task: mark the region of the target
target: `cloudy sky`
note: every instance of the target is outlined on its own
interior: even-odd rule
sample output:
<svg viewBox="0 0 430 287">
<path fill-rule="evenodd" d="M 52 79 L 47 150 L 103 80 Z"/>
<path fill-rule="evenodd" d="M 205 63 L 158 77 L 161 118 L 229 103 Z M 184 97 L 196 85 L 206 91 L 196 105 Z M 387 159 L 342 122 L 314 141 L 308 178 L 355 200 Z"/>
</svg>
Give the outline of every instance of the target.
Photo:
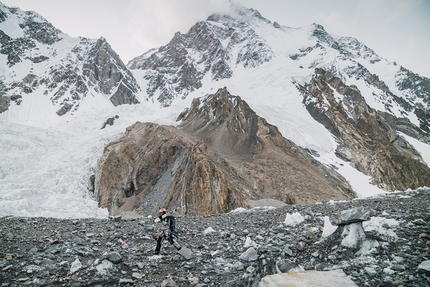
<svg viewBox="0 0 430 287">
<path fill-rule="evenodd" d="M 326 31 L 334 35 L 355 37 L 375 51 L 378 55 L 390 61 L 394 61 L 423 76 L 430 77 L 430 0 L 273 0 L 236 0 L 247 7 L 256 9 L 265 17 L 286 26 L 299 27 L 317 23 L 323 25 Z M 193 24 L 215 12 L 222 12 L 228 10 L 228 0 L 57 0 L 1 0 L 5 5 L 18 7 L 24 10 L 32 10 L 37 12 L 59 29 L 73 37 L 80 36 L 94 38 L 105 37 L 125 63 L 149 50 L 167 44 L 175 32 L 186 33 Z"/>
</svg>

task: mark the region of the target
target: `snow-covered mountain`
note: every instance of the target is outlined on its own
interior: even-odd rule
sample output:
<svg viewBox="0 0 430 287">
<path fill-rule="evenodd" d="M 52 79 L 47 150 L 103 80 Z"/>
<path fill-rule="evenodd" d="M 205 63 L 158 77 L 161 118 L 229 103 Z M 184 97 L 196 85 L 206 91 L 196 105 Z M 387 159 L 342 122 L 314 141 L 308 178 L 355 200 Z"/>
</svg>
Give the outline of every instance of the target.
<svg viewBox="0 0 430 287">
<path fill-rule="evenodd" d="M 170 105 L 175 97 L 183 98 L 192 93 L 197 94 L 215 85 L 228 87 L 229 91 L 238 94 L 265 118 L 280 128 L 284 136 L 302 146 L 325 154 L 335 150 L 338 157 L 352 163 L 360 171 L 372 177 L 372 182 L 385 190 L 407 189 L 430 184 L 428 180 L 429 169 L 426 162 L 415 149 L 405 150 L 406 143 L 399 133 L 418 139 L 425 144 L 429 144 L 429 94 L 428 79 L 419 76 L 394 62 L 387 61 L 356 39 L 349 37 L 335 37 L 326 32 L 322 26 L 315 24 L 302 28 L 285 27 L 264 18 L 255 10 L 234 6 L 231 15 L 214 15 L 195 25 L 185 34 L 177 33 L 169 44 L 134 59 L 127 65 L 131 70 L 138 70 L 148 95 L 165 106 Z M 388 146 L 395 145 L 393 153 L 365 144 L 371 141 L 369 132 L 362 126 L 357 126 L 360 118 L 367 122 L 362 112 L 368 112 L 376 119 L 375 126 L 366 128 L 376 131 L 378 145 Z M 314 97 L 309 97 L 310 85 L 318 75 L 320 71 L 327 72 L 337 80 L 329 84 L 324 79 L 327 90 L 318 87 Z M 348 114 L 343 123 L 332 118 L 332 127 L 326 123 L 326 117 L 339 106 L 343 114 Z M 361 139 L 347 144 L 342 129 L 350 132 L 354 128 Z M 356 95 L 350 97 L 337 89 L 340 82 L 342 86 L 355 89 Z M 419 163 L 408 164 L 403 155 L 415 157 Z M 309 132 L 317 129 L 317 121 L 327 128 L 319 133 Z M 327 130 L 336 138 L 336 144 L 328 143 Z M 387 134 L 389 128 L 391 135 L 387 135 L 387 144 L 382 143 L 382 134 Z M 334 100 L 330 102 L 326 94 L 337 93 Z M 357 145 L 370 152 L 356 151 Z M 303 118 L 310 115 L 314 117 L 312 121 Z M 317 99 L 320 93 L 326 99 Z M 341 150 L 348 145 L 347 151 Z M 305 107 L 310 113 L 304 113 Z M 391 166 L 398 171 L 393 172 Z M 273 109 L 274 102 L 278 105 Z M 401 142 L 395 142 L 398 137 Z"/>
<path fill-rule="evenodd" d="M 91 193 L 90 177 L 96 172 L 97 162 L 106 144 L 119 138 L 128 126 L 137 121 L 176 125 L 175 121 L 181 111 L 190 106 L 192 99 L 214 93 L 221 87 L 227 87 L 231 94 L 240 96 L 260 116 L 279 129 L 283 136 L 309 152 L 320 162 L 335 169 L 348 180 L 356 193 L 363 196 L 388 190 L 420 187 L 429 178 L 430 154 L 429 136 L 430 126 L 430 80 L 413 73 L 395 62 L 384 59 L 357 39 L 330 35 L 321 25 L 313 24 L 307 27 L 295 28 L 280 25 L 262 17 L 256 10 L 233 6 L 229 15 L 212 15 L 205 21 L 197 22 L 186 34 L 176 33 L 168 44 L 157 49 L 153 49 L 134 59 L 125 66 L 103 38 L 96 40 L 70 37 L 56 29 L 38 14 L 0 5 L 0 75 L 1 79 L 0 110 L 0 159 L 0 215 L 14 215 L 68 217 L 106 216 L 106 212 L 97 208 L 96 195 Z M 354 114 L 358 106 L 370 114 L 366 119 L 374 119 L 387 141 L 380 141 L 359 125 L 359 114 Z M 405 159 L 412 175 L 417 164 L 421 167 L 418 175 L 405 185 L 390 182 L 390 176 L 399 176 Z M 371 148 L 388 143 L 392 152 L 386 161 L 374 156 L 385 151 Z M 340 135 L 347 127 L 346 122 L 354 127 L 354 140 L 346 141 Z M 335 89 L 340 86 L 357 91 L 359 100 Z M 100 130 L 105 120 L 118 115 L 113 125 Z M 340 120 L 330 113 L 335 107 L 346 116 Z M 395 173 L 381 167 L 396 164 Z M 326 121 L 317 115 L 331 115 Z M 320 74 L 328 75 L 325 79 L 317 78 Z M 396 159 L 398 154 L 403 154 L 401 160 Z M 327 86 L 324 90 L 317 82 Z M 376 165 L 364 164 L 379 161 Z M 366 144 L 372 138 L 372 145 Z M 362 147 L 366 152 L 358 152 Z"/>
<path fill-rule="evenodd" d="M 0 82 L 1 90 L 0 110 L 6 118 L 19 121 L 31 119 L 32 115 L 43 112 L 48 121 L 53 117 L 74 113 L 83 106 L 105 105 L 135 104 L 139 102 L 139 87 L 132 75 L 104 38 L 96 40 L 79 37 L 73 38 L 57 29 L 35 12 L 24 12 L 17 8 L 10 8 L 0 3 L 0 36 L 1 40 L 0 59 Z"/>
<path fill-rule="evenodd" d="M 231 15 L 214 15 L 196 24 L 185 34 L 176 33 L 171 42 L 157 50 L 152 50 L 130 61 L 127 66 L 131 69 L 143 72 L 143 76 L 136 75 L 137 79 L 143 81 L 147 94 L 166 106 L 170 105 L 174 98 L 185 97 L 191 92 L 207 86 L 207 82 L 216 82 L 219 86 L 223 85 L 222 79 L 231 79 L 236 82 L 241 76 L 250 72 L 264 76 L 260 81 L 269 78 L 282 78 L 289 82 L 308 83 L 316 68 L 321 68 L 340 78 L 348 85 L 353 84 L 364 94 L 369 105 L 379 110 L 388 112 L 398 117 L 408 117 L 415 124 L 428 133 L 430 129 L 429 114 L 429 99 L 430 92 L 429 79 L 420 76 L 397 64 L 381 57 L 364 44 L 351 37 L 336 37 L 327 33 L 321 25 L 313 24 L 308 27 L 298 28 L 287 27 L 270 21 L 261 16 L 258 11 L 234 5 Z M 271 88 L 269 93 L 281 97 L 281 92 Z M 265 91 L 269 90 L 268 85 L 262 85 Z M 253 79 L 247 75 L 250 83 Z M 249 83 L 241 85 L 248 87 Z"/>
</svg>

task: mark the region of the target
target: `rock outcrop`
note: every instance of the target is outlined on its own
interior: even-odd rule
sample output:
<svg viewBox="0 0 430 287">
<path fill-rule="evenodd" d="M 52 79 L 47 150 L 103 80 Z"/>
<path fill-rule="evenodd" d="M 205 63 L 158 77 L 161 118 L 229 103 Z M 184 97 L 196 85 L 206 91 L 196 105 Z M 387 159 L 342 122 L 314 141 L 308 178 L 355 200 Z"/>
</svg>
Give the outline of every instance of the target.
<svg viewBox="0 0 430 287">
<path fill-rule="evenodd" d="M 430 169 L 425 163 L 418 152 L 402 137 L 398 135 L 397 130 L 413 135 L 428 143 L 428 137 L 425 132 L 416 127 L 406 119 L 399 119 L 386 113 L 376 111 L 367 105 L 365 100 L 356 86 L 345 85 L 341 79 L 322 69 L 316 69 L 314 76 L 307 86 L 296 85 L 304 96 L 303 102 L 311 115 L 322 124 L 336 137 L 339 144 L 336 151 L 337 156 L 349 162 L 358 170 L 372 177 L 373 184 L 387 191 L 413 189 L 423 186 L 430 186 Z"/>
<path fill-rule="evenodd" d="M 309 203 L 330 198 L 350 198 L 355 196 L 348 183 L 336 172 L 318 163 L 292 142 L 284 138 L 276 127 L 266 122 L 264 118 L 259 117 L 240 97 L 230 95 L 225 87 L 215 94 L 202 99 L 195 99 L 189 111 L 181 115 L 182 123 L 178 126 L 184 131 L 203 140 L 216 153 L 224 158 L 237 170 L 241 177 L 253 187 L 255 198 L 259 199 L 264 197 L 277 199 L 287 203 Z"/>
<path fill-rule="evenodd" d="M 187 203 L 192 206 L 187 213 L 196 214 L 207 214 L 228 212 L 233 209 L 246 204 L 246 198 L 243 186 L 235 170 L 231 168 L 227 162 L 215 154 L 204 144 L 184 136 L 177 128 L 170 126 L 161 126 L 151 123 L 137 123 L 128 128 L 124 137 L 118 141 L 108 145 L 101 160 L 99 176 L 96 180 L 96 186 L 99 197 L 99 205 L 107 208 L 114 214 L 119 211 L 139 210 L 150 215 L 159 206 L 171 207 Z"/>
<path fill-rule="evenodd" d="M 168 208 L 188 203 L 187 214 L 196 214 L 200 215 L 227 212 L 238 207 L 245 207 L 249 199 L 273 198 L 287 203 L 311 203 L 323 200 L 353 198 L 354 194 L 348 183 L 336 172 L 312 160 L 298 147 L 283 137 L 276 128 L 257 115 L 240 97 L 230 95 L 225 87 L 203 99 L 195 99 L 190 108 L 180 115 L 181 123 L 176 127 L 137 122 L 127 129 L 126 133 L 121 139 L 106 146 L 103 156 L 100 161 L 98 174 L 96 178 L 96 189 L 99 196 L 99 206 L 108 208 L 111 214 L 133 210 L 151 214 L 155 208 L 162 205 Z"/>
</svg>

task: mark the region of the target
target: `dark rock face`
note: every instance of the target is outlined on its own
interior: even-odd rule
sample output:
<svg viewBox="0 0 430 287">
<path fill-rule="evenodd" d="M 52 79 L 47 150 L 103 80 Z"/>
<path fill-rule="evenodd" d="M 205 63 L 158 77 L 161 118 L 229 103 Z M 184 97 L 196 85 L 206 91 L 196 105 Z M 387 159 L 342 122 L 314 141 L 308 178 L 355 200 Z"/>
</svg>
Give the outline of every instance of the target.
<svg viewBox="0 0 430 287">
<path fill-rule="evenodd" d="M 313 24 L 312 37 L 317 40 L 316 44 L 299 48 L 297 52 L 289 55 L 292 60 L 299 60 L 308 56 L 308 68 L 317 69 L 315 68 L 323 69 L 330 72 L 344 81 L 364 81 L 367 86 L 375 88 L 372 95 L 376 101 L 384 105 L 383 111 L 393 115 L 399 112 L 405 117 L 416 117 L 419 121 L 419 130 L 428 134 L 430 130 L 428 101 L 430 93 L 430 80 L 401 67 L 391 80 L 395 82 L 395 87 L 389 87 L 378 75 L 371 72 L 372 64 L 380 62 L 384 60 L 371 49 L 356 39 L 351 37 L 346 37 L 334 38 L 328 33 L 324 29 L 321 25 Z M 331 53 L 336 53 L 336 61 L 330 62 L 325 61 L 326 56 Z M 311 62 L 309 54 L 314 54 Z M 366 63 L 371 64 L 365 66 L 361 63 Z M 338 66 L 337 62 L 344 64 Z M 395 62 L 391 65 L 397 66 Z"/>
<path fill-rule="evenodd" d="M 322 69 L 316 69 L 314 77 L 306 87 L 297 85 L 304 97 L 303 101 L 311 115 L 337 137 L 339 145 L 336 151 L 337 156 L 352 163 L 359 171 L 371 176 L 374 184 L 387 191 L 412 189 L 430 185 L 430 168 L 426 165 L 417 151 L 407 143 L 405 139 L 396 133 L 399 126 L 409 130 L 408 134 L 419 134 L 425 143 L 429 137 L 407 120 L 398 120 L 391 116 L 387 116 L 383 113 L 378 113 L 367 105 L 359 90 L 354 86 L 346 86 L 341 79 Z M 335 92 L 343 96 L 342 100 L 336 99 Z"/>
<path fill-rule="evenodd" d="M 107 95 L 111 95 L 110 100 L 115 106 L 125 104 L 134 104 L 139 103 L 135 95 L 139 92 L 140 89 L 131 73 L 128 70 L 123 63 L 104 38 L 100 38 L 90 50 L 87 58 L 82 67 L 83 74 L 88 80 L 89 85 L 95 88 L 95 90 Z"/>
<path fill-rule="evenodd" d="M 112 215 L 120 211 L 135 210 L 145 213 L 150 212 L 158 206 L 172 207 L 188 202 L 192 207 L 187 210 L 187 214 L 207 214 L 227 212 L 235 208 L 246 206 L 248 199 L 272 198 L 289 203 L 310 203 L 323 200 L 353 198 L 355 195 L 346 180 L 334 171 L 312 160 L 294 144 L 282 137 L 277 129 L 255 114 L 241 98 L 232 96 L 225 88 L 201 100 L 196 98 L 188 111 L 180 115 L 181 122 L 178 128 L 146 123 L 137 123 L 128 128 L 123 138 L 107 146 L 99 165 L 97 189 L 100 207 L 107 207 Z"/>
<path fill-rule="evenodd" d="M 384 196 L 350 201 L 324 203 L 313 205 L 290 205 L 271 210 L 257 209 L 241 213 L 233 213 L 208 216 L 175 216 L 180 244 L 192 252 L 188 260 L 167 243 L 163 245 L 160 256 L 153 256 L 156 243 L 151 237 L 158 227 L 148 217 L 126 218 L 113 220 L 99 219 L 62 220 L 50 218 L 0 218 L 0 283 L 4 286 L 127 286 L 244 286 L 257 287 L 263 277 L 276 273 L 303 270 L 321 271 L 342 270 L 358 287 L 373 286 L 426 286 L 430 284 L 429 267 L 430 221 L 429 212 L 430 201 L 429 190 L 422 189 L 417 191 L 388 194 Z M 365 228 L 365 242 L 373 243 L 362 250 L 360 246 L 350 247 L 342 245 L 342 234 L 337 230 L 328 237 L 323 237 L 324 217 L 330 217 L 332 213 L 365 206 L 375 211 L 375 216 L 366 222 L 379 222 L 386 227 L 375 228 Z M 301 223 L 291 226 L 282 223 L 288 214 L 299 213 L 305 218 Z"/>
<path fill-rule="evenodd" d="M 1 46 L 0 53 L 8 56 L 8 65 L 12 66 L 28 57 L 27 56 L 27 51 L 36 47 L 35 41 L 43 44 L 50 45 L 61 40 L 62 38 L 62 32 L 56 28 L 35 12 L 27 12 L 23 15 L 17 16 L 22 19 L 18 27 L 23 30 L 24 37 L 14 39 L 5 34 L 3 31 L 0 31 L 0 40 Z M 10 18 L 15 18 L 19 12 L 14 9 L 10 8 L 2 4 L 0 7 L 2 16 L 2 22 L 6 21 Z M 43 57 L 29 58 L 35 63 L 43 61 L 44 55 Z"/>
<path fill-rule="evenodd" d="M 408 100 L 414 104 L 414 113 L 418 118 L 420 122 L 420 128 L 429 134 L 430 132 L 430 79 L 420 76 L 414 73 L 403 67 L 400 67 L 400 69 L 396 75 L 396 85 L 400 90 L 405 92 L 408 96 Z"/>
<path fill-rule="evenodd" d="M 0 96 L 0 113 L 6 111 L 8 108 L 10 104 L 10 102 L 9 98 L 8 98 L 4 96 Z"/>
</svg>

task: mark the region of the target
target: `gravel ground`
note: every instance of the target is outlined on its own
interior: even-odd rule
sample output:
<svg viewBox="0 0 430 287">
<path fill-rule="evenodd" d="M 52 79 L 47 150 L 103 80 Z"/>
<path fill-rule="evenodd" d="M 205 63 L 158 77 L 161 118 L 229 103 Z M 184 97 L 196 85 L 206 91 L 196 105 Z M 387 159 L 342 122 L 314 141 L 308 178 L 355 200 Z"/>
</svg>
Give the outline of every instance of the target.
<svg viewBox="0 0 430 287">
<path fill-rule="evenodd" d="M 174 247 L 165 242 L 160 256 L 154 256 L 155 242 L 152 237 L 157 228 L 150 218 L 136 216 L 127 218 L 66 220 L 50 218 L 24 218 L 6 217 L 0 218 L 0 286 L 209 286 L 257 286 L 262 277 L 279 272 L 301 269 L 322 271 L 341 269 L 358 286 L 430 286 L 430 276 L 427 269 L 420 267 L 430 259 L 430 189 L 420 189 L 415 191 L 396 193 L 370 198 L 339 202 L 327 202 L 310 205 L 289 205 L 272 209 L 256 208 L 247 211 L 201 217 L 193 216 L 177 216 L 176 224 L 179 231 L 179 242 L 184 247 L 181 254 L 177 253 Z M 345 236 L 341 227 L 328 237 L 322 237 L 325 216 L 356 207 L 366 207 L 374 210 L 374 217 L 362 225 L 379 220 L 381 225 L 373 230 L 365 230 L 365 238 L 356 246 L 346 246 L 342 243 Z M 304 221 L 294 226 L 288 226 L 284 223 L 287 214 L 300 213 Z"/>
</svg>

